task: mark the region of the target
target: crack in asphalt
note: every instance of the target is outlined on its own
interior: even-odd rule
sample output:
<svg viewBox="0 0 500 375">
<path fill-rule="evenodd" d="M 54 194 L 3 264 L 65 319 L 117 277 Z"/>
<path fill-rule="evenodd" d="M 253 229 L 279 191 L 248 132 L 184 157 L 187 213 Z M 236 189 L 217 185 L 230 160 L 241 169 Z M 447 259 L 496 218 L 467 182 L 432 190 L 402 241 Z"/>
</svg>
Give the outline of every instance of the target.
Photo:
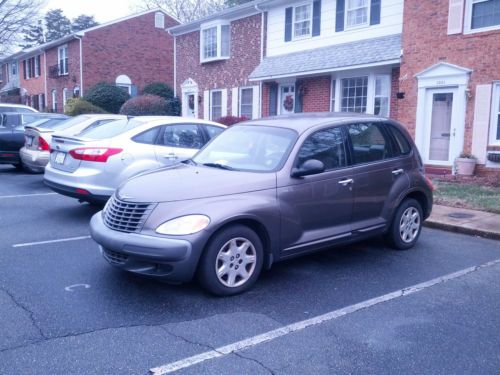
<svg viewBox="0 0 500 375">
<path fill-rule="evenodd" d="M 32 325 L 37 331 L 40 336 L 44 339 L 47 339 L 47 337 L 44 333 L 41 328 L 36 321 L 34 317 L 34 312 L 32 311 L 26 306 L 17 300 L 11 292 L 5 288 L 0 286 L 0 290 L 4 292 L 12 301 L 15 305 L 27 313 Z"/>
<path fill-rule="evenodd" d="M 249 361 L 253 362 L 257 364 L 272 375 L 275 375 L 275 373 L 272 369 L 268 367 L 262 362 L 254 358 L 245 356 L 239 352 L 233 351 L 232 354 L 236 355 L 236 356 Z"/>
</svg>

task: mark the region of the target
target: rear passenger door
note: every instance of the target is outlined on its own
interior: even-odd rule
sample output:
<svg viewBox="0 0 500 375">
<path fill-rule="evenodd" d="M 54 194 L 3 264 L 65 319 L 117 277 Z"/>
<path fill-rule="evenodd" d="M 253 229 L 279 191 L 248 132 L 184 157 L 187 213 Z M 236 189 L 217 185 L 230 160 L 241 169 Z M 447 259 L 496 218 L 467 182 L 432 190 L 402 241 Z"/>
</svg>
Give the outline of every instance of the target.
<svg viewBox="0 0 500 375">
<path fill-rule="evenodd" d="M 158 161 L 164 165 L 171 165 L 191 158 L 206 142 L 206 137 L 199 125 L 195 124 L 173 124 L 164 126 L 160 135 L 156 149 L 156 156 Z"/>
<path fill-rule="evenodd" d="M 395 150 L 395 142 L 390 133 L 383 124 L 374 122 L 362 122 L 346 125 L 350 143 L 351 162 L 353 166 L 354 184 L 354 200 L 352 218 L 352 231 L 367 231 L 379 229 L 387 224 L 389 217 L 391 204 L 396 201 L 400 193 L 408 188 L 409 184 L 408 178 L 405 171 L 412 166 L 408 164 L 408 158 L 400 157 Z"/>
</svg>

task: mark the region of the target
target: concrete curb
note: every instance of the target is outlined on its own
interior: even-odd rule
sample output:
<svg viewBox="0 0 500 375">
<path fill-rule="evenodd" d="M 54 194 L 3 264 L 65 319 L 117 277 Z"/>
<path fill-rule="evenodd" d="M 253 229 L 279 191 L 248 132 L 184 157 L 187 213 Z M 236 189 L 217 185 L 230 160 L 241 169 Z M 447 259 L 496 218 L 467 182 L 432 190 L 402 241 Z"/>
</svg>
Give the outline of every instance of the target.
<svg viewBox="0 0 500 375">
<path fill-rule="evenodd" d="M 452 232 L 481 237 L 496 240 L 500 240 L 500 234 L 486 231 L 478 229 L 471 228 L 435 221 L 430 220 L 426 220 L 423 226 L 436 229 L 444 230 Z"/>
</svg>

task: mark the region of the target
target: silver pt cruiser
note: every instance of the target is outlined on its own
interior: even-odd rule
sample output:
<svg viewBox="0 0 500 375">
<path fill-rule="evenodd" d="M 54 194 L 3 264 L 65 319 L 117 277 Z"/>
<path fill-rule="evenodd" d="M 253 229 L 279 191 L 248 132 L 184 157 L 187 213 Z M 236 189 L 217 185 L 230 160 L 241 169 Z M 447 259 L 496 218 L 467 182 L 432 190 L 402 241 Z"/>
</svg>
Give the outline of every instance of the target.
<svg viewBox="0 0 500 375">
<path fill-rule="evenodd" d="M 108 202 L 103 211 L 94 215 L 91 221 L 91 235 L 100 246 L 104 258 L 112 265 L 133 272 L 173 282 L 188 282 L 195 274 L 203 287 L 218 295 L 232 295 L 245 291 L 253 285 L 264 267 L 268 269 L 275 262 L 330 247 L 381 235 L 396 249 L 407 249 L 414 246 L 420 234 L 423 222 L 430 214 L 432 207 L 432 183 L 425 177 L 421 158 L 405 128 L 392 120 L 372 116 L 338 113 L 334 114 L 304 114 L 255 120 L 233 126 L 214 139 L 193 158 L 177 165 L 139 175 L 126 181 Z"/>
</svg>

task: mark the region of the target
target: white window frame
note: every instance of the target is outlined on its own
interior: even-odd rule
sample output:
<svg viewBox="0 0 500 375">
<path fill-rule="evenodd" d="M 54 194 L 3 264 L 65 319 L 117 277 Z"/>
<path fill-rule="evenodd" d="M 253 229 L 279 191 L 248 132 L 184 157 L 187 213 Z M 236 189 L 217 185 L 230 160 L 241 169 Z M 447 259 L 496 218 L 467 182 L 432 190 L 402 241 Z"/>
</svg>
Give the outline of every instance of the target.
<svg viewBox="0 0 500 375">
<path fill-rule="evenodd" d="M 292 19 L 292 40 L 298 40 L 310 38 L 312 37 L 313 19 L 313 2 L 306 2 L 296 5 L 293 6 Z M 296 18 L 296 9 L 303 6 L 309 6 L 310 8 L 310 17 L 308 20 L 300 21 L 299 22 L 309 21 L 309 33 L 304 35 L 299 36 L 295 36 L 296 24 L 297 23 Z"/>
<path fill-rule="evenodd" d="M 226 60 L 230 58 L 231 52 L 231 27 L 229 21 L 219 21 L 221 20 L 205 24 L 201 26 L 199 35 L 200 39 L 200 62 L 203 63 L 214 61 L 222 60 Z M 214 28 L 216 29 L 216 56 L 212 57 L 205 58 L 204 53 L 204 31 Z M 229 35 L 228 56 L 222 55 L 222 26 L 229 26 Z"/>
<path fill-rule="evenodd" d="M 337 78 L 333 76 L 331 77 L 330 90 L 330 112 L 334 112 L 336 107 L 336 105 L 335 104 L 338 99 L 337 96 L 336 87 L 338 84 L 338 80 L 336 79 Z"/>
<path fill-rule="evenodd" d="M 29 58 L 24 60 L 23 61 L 24 74 L 25 80 L 29 80 L 31 78 L 30 73 L 29 62 Z"/>
<path fill-rule="evenodd" d="M 500 24 L 492 26 L 474 29 L 472 29 L 472 10 L 473 4 L 488 1 L 486 0 L 465 0 L 466 2 L 465 11 L 464 30 L 464 34 L 471 34 L 475 33 L 491 31 L 492 30 L 496 30 L 500 29 Z"/>
<path fill-rule="evenodd" d="M 354 79 L 366 78 L 366 86 L 367 90 L 366 97 L 366 106 L 364 112 L 355 112 L 353 111 L 349 113 L 360 113 L 373 114 L 374 110 L 374 90 L 375 82 L 369 74 L 360 73 L 359 75 L 353 74 L 349 76 L 342 77 L 339 79 L 340 93 L 340 97 L 338 98 L 340 111 L 342 111 L 343 89 L 343 80 Z M 370 85 L 373 85 L 373 90 L 371 101 L 370 98 Z"/>
<path fill-rule="evenodd" d="M 65 110 L 67 103 L 68 99 L 69 99 L 68 95 L 69 91 L 67 87 L 63 88 L 63 111 Z"/>
<path fill-rule="evenodd" d="M 15 61 L 11 63 L 11 72 L 12 76 L 17 76 L 18 72 L 18 61 Z"/>
<path fill-rule="evenodd" d="M 242 94 L 243 90 L 251 90 L 252 93 L 251 98 L 250 104 L 251 106 L 251 113 L 250 117 L 247 118 L 252 119 L 253 119 L 253 115 L 254 111 L 253 104 L 254 88 L 251 86 L 245 86 L 239 88 L 239 96 L 238 111 L 238 115 L 240 116 L 244 115 L 242 113 L 242 100 L 243 96 Z"/>
<path fill-rule="evenodd" d="M 156 12 L 155 15 L 155 28 L 165 29 L 165 15 L 161 12 Z"/>
<path fill-rule="evenodd" d="M 221 96 L 221 101 L 220 105 L 221 111 L 220 109 L 221 115 L 222 118 L 223 116 L 223 90 L 219 89 L 209 90 L 210 99 L 209 110 L 210 116 L 210 120 L 213 121 L 219 120 L 217 119 L 214 120 L 213 115 L 213 94 L 219 92 Z"/>
<path fill-rule="evenodd" d="M 498 116 L 500 116 L 500 81 L 494 81 L 493 83 L 491 112 L 490 125 L 490 140 L 489 144 L 494 146 L 500 145 L 500 138 L 497 139 L 497 126 Z"/>
<path fill-rule="evenodd" d="M 367 0 L 367 19 L 365 23 L 353 25 L 351 26 L 348 25 L 348 12 L 351 11 L 358 9 L 360 9 L 363 7 L 359 7 L 350 9 L 348 8 L 349 2 L 349 0 L 345 0 L 344 19 L 344 30 L 350 30 L 370 26 L 370 20 L 371 4 L 371 0 Z"/>
<path fill-rule="evenodd" d="M 387 81 L 385 82 L 388 83 L 387 89 L 388 87 L 387 104 L 387 114 L 385 115 L 380 115 L 380 114 L 377 116 L 386 117 L 390 118 L 390 112 L 392 81 L 392 76 L 388 74 L 377 74 L 375 75 L 374 92 L 373 109 L 373 113 L 375 113 L 375 99 L 378 97 L 385 97 L 387 96 L 377 95 L 376 92 L 376 82 L 377 78 L 379 78 Z"/>
<path fill-rule="evenodd" d="M 66 59 L 68 59 L 68 44 L 58 47 L 58 72 L 60 76 L 69 74 L 68 64 L 66 63 Z M 59 69 L 61 65 L 61 61 L 63 61 L 63 67 L 64 67 L 63 71 L 59 71 Z M 63 58 L 62 55 L 63 55 L 62 51 L 65 51 Z"/>
<path fill-rule="evenodd" d="M 36 56 L 34 56 L 34 77 L 39 77 L 40 75 L 38 73 L 39 68 L 38 59 L 38 55 Z"/>
</svg>

